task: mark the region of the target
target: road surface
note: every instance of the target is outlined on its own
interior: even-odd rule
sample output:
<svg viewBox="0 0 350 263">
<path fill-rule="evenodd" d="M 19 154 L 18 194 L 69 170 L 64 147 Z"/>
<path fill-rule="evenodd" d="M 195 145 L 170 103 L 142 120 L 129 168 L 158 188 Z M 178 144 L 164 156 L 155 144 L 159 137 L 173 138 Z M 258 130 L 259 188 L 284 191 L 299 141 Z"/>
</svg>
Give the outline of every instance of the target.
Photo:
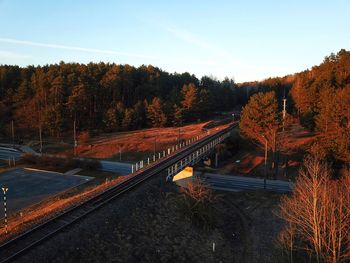
<svg viewBox="0 0 350 263">
<path fill-rule="evenodd" d="M 247 177 L 240 176 L 226 175 L 222 175 L 209 173 L 206 173 L 200 176 L 200 178 L 213 189 L 228 191 L 254 190 L 264 189 L 264 179 Z M 266 189 L 270 191 L 278 192 L 282 193 L 291 192 L 293 188 L 293 183 L 285 181 L 277 180 L 266 180 Z"/>
<path fill-rule="evenodd" d="M 18 160 L 21 156 L 23 153 L 15 149 L 11 148 L 4 147 L 0 147 L 0 160 L 3 160 L 8 161 L 10 158 L 11 162 L 13 159 Z"/>
<path fill-rule="evenodd" d="M 4 172 L 0 174 L 0 187 L 6 186 L 9 189 L 7 195 L 8 211 L 11 213 L 18 211 L 25 207 L 41 201 L 52 195 L 58 194 L 58 193 L 86 182 L 91 179 L 91 177 L 83 176 L 69 175 L 53 172 L 49 172 L 31 169 L 18 168 L 13 170 Z M 1 213 L 0 218 L 3 217 Z"/>
<path fill-rule="evenodd" d="M 121 175 L 127 175 L 131 173 L 132 171 L 132 165 L 127 163 L 116 162 L 108 161 L 102 161 L 101 159 L 100 164 L 101 162 L 101 168 L 99 168 L 99 170 L 117 173 Z"/>
</svg>

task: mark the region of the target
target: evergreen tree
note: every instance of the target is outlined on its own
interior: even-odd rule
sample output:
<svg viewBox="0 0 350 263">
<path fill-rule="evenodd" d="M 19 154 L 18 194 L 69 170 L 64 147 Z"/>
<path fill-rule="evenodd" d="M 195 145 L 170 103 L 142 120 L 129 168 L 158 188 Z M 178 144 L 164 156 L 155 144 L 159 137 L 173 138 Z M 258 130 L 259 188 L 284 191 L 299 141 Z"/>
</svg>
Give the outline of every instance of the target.
<svg viewBox="0 0 350 263">
<path fill-rule="evenodd" d="M 153 127 L 164 127 L 167 121 L 167 119 L 163 111 L 163 108 L 162 101 L 157 97 L 156 96 L 148 106 L 147 111 L 148 119 L 150 120 L 152 128 Z"/>
<path fill-rule="evenodd" d="M 263 93 L 258 93 L 252 96 L 249 101 L 247 105 L 243 109 L 241 119 L 239 126 L 243 134 L 252 139 L 258 142 L 263 148 L 267 139 L 268 147 L 274 151 L 276 146 L 276 137 L 277 131 L 281 124 L 278 112 L 278 107 L 275 92 L 271 92 Z"/>
<path fill-rule="evenodd" d="M 136 124 L 135 123 L 135 111 L 131 108 L 127 108 L 124 113 L 124 117 L 122 123 L 122 129 L 126 131 L 135 129 Z"/>
<path fill-rule="evenodd" d="M 193 121 L 197 120 L 198 114 L 198 91 L 196 86 L 192 83 L 183 86 L 182 91 L 183 99 L 181 104 L 183 109 L 184 119 L 186 121 Z"/>
<path fill-rule="evenodd" d="M 181 126 L 183 124 L 183 120 L 184 116 L 182 115 L 184 115 L 183 108 L 174 104 L 174 106 L 173 123 L 174 126 Z"/>
<path fill-rule="evenodd" d="M 104 130 L 108 132 L 112 132 L 117 130 L 119 126 L 118 125 L 116 115 L 116 109 L 113 107 L 112 107 L 108 109 L 104 115 L 103 119 L 104 129 Z"/>
</svg>

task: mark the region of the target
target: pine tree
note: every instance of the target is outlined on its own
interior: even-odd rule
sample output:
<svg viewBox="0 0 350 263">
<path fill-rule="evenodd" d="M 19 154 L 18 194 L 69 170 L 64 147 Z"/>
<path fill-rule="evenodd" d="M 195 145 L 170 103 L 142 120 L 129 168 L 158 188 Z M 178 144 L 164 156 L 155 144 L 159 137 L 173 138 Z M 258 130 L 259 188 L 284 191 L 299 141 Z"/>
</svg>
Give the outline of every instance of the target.
<svg viewBox="0 0 350 263">
<path fill-rule="evenodd" d="M 183 120 L 184 116 L 182 115 L 184 115 L 183 108 L 175 104 L 174 103 L 173 110 L 174 108 L 173 121 L 173 125 L 176 126 L 181 126 L 183 124 Z"/>
<path fill-rule="evenodd" d="M 104 129 L 105 131 L 110 132 L 116 131 L 118 129 L 118 125 L 116 115 L 116 109 L 113 107 L 112 107 L 108 109 L 104 115 L 103 119 Z"/>
<path fill-rule="evenodd" d="M 163 111 L 162 101 L 157 97 L 155 97 L 149 105 L 147 109 L 147 111 L 148 119 L 150 120 L 152 127 L 164 127 L 166 123 L 167 119 Z"/>
<path fill-rule="evenodd" d="M 184 116 L 185 121 L 189 121 L 188 122 L 197 120 L 198 114 L 198 91 L 196 87 L 193 83 L 189 83 L 191 84 L 185 85 L 183 86 L 182 91 L 183 99 L 181 103 L 183 108 Z"/>
<path fill-rule="evenodd" d="M 210 95 L 208 90 L 206 89 L 202 89 L 199 93 L 199 97 L 198 108 L 199 114 L 201 118 L 206 118 L 208 117 L 211 106 L 210 99 Z"/>
<path fill-rule="evenodd" d="M 281 124 L 278 112 L 278 107 L 275 92 L 271 92 L 263 93 L 258 93 L 252 96 L 249 101 L 247 105 L 243 108 L 242 115 L 239 127 L 243 134 L 249 138 L 259 142 L 262 147 L 264 147 L 266 138 L 268 143 L 268 147 L 274 151 L 276 144 L 276 135 L 277 131 Z"/>
<path fill-rule="evenodd" d="M 134 108 L 135 116 L 134 115 L 135 121 L 135 128 L 141 128 L 146 126 L 147 117 L 146 112 L 146 110 L 147 106 L 141 101 L 139 101 L 135 104 Z"/>
<path fill-rule="evenodd" d="M 135 129 L 135 111 L 131 108 L 129 108 L 125 110 L 124 117 L 122 123 L 122 129 L 126 131 Z"/>
</svg>

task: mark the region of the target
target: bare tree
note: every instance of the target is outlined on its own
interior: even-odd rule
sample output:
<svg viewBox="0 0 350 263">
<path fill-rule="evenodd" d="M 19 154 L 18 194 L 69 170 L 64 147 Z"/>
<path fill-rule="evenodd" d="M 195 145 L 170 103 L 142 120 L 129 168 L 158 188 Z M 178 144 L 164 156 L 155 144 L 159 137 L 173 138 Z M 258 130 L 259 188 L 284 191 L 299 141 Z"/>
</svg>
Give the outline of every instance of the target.
<svg viewBox="0 0 350 263">
<path fill-rule="evenodd" d="M 180 192 L 182 193 L 183 198 L 180 203 L 179 203 L 183 213 L 188 216 L 192 223 L 195 223 L 204 227 L 208 227 L 212 226 L 215 222 L 215 208 L 214 204 L 220 197 L 215 194 L 213 190 L 208 188 L 201 180 L 197 178 L 192 181 L 188 183 L 187 187 L 181 188 Z"/>
<path fill-rule="evenodd" d="M 284 246 L 290 246 L 296 237 L 302 241 L 297 244 L 302 244 L 301 249 L 313 255 L 317 262 L 325 261 L 334 263 L 341 262 L 346 262 L 350 259 L 349 254 L 350 215 L 349 186 L 350 180 L 348 175 L 339 180 L 332 180 L 330 176 L 331 172 L 326 163 L 320 161 L 315 159 L 307 158 L 297 180 L 292 196 L 283 198 L 281 204 L 281 216 L 287 223 L 283 234 L 280 239 Z M 292 238 L 285 239 L 288 232 Z"/>
</svg>

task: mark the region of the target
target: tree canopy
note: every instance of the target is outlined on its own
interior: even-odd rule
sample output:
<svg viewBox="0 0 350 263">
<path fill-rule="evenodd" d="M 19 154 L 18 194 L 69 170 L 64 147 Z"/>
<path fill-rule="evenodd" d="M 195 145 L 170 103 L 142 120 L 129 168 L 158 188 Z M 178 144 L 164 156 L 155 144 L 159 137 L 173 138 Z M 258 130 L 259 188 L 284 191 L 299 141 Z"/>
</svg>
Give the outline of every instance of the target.
<svg viewBox="0 0 350 263">
<path fill-rule="evenodd" d="M 323 63 L 318 66 L 314 66 L 311 70 L 307 70 L 295 75 L 295 81 L 291 93 L 293 99 L 302 124 L 311 129 L 315 129 L 319 134 L 318 138 L 312 148 L 313 154 L 317 154 L 321 157 L 329 156 L 346 162 L 350 162 L 350 52 L 341 49 L 337 54 L 332 54 L 324 59 Z"/>
<path fill-rule="evenodd" d="M 0 66 L 0 133 L 7 136 L 9 132 L 9 125 L 13 119 L 17 133 L 30 134 L 36 131 L 41 124 L 44 133 L 59 136 L 73 129 L 73 120 L 76 120 L 78 130 L 96 130 L 113 131 L 137 129 L 147 127 L 171 125 L 208 119 L 217 111 L 228 110 L 240 103 L 237 93 L 237 85 L 231 80 L 226 79 L 222 82 L 208 77 L 198 78 L 188 73 L 179 74 L 177 73 L 171 74 L 156 67 L 143 65 L 137 68 L 129 65 L 123 65 L 100 63 L 79 64 L 62 62 L 54 65 L 20 67 L 5 65 Z"/>
</svg>

